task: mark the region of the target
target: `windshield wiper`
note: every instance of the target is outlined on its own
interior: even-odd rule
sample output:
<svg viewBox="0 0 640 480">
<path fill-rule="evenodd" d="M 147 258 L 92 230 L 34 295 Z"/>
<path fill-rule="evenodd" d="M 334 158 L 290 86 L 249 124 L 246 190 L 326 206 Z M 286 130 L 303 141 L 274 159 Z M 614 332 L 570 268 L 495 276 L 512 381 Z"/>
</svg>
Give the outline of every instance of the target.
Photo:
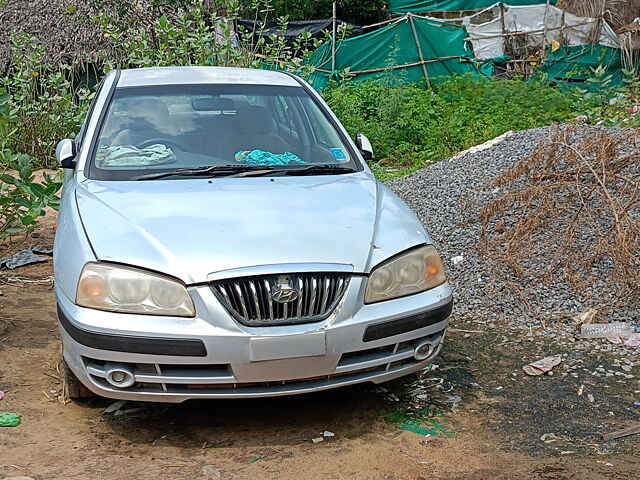
<svg viewBox="0 0 640 480">
<path fill-rule="evenodd" d="M 286 170 L 286 175 L 321 175 L 354 173 L 358 171 L 352 168 L 334 165 L 314 165 L 300 168 L 292 168 Z"/>
<path fill-rule="evenodd" d="M 213 177 L 231 177 L 254 176 L 263 175 L 273 171 L 275 167 L 267 166 L 243 165 L 213 165 L 209 166 L 177 169 L 169 171 L 141 175 L 131 178 L 136 181 L 160 179 L 172 176 L 190 176 Z"/>
</svg>

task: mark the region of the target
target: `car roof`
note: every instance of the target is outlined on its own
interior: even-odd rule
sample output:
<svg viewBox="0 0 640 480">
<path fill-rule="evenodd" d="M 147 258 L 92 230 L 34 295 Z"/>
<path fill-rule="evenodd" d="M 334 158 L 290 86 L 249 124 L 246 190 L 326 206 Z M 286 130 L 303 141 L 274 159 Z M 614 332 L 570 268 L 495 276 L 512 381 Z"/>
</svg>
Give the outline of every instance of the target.
<svg viewBox="0 0 640 480">
<path fill-rule="evenodd" d="M 127 87 L 186 84 L 232 84 L 284 86 L 295 86 L 300 87 L 301 85 L 296 79 L 282 72 L 258 69 L 222 67 L 186 66 L 184 67 L 158 67 L 121 70 L 117 87 Z"/>
</svg>

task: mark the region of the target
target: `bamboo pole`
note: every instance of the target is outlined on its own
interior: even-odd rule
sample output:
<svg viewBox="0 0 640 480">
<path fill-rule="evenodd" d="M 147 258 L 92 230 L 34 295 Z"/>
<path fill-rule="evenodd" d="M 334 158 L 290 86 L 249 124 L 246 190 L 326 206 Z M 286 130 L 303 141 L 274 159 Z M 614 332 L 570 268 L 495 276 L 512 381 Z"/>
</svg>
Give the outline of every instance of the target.
<svg viewBox="0 0 640 480">
<path fill-rule="evenodd" d="M 514 32 L 505 32 L 504 34 L 486 35 L 482 35 L 475 38 L 479 39 L 485 39 L 505 37 L 524 35 L 528 35 L 538 33 L 544 33 L 545 29 L 541 29 L 537 30 L 526 31 Z M 560 30 L 564 29 L 566 27 L 554 27 L 552 28 L 548 28 L 547 32 L 551 31 Z M 572 25 L 573 26 L 578 26 L 589 25 L 594 22 L 585 22 L 581 23 Z M 472 39 L 469 36 L 468 39 Z"/>
<path fill-rule="evenodd" d="M 375 27 L 398 23 L 406 19 L 407 15 L 405 15 L 400 17 L 394 18 L 376 23 L 368 25 L 362 27 L 363 30 Z M 427 18 L 429 17 L 425 17 L 423 18 Z"/>
<path fill-rule="evenodd" d="M 428 72 L 417 33 L 413 19 L 413 17 L 410 13 L 408 16 L 414 38 L 419 56 L 426 82 L 427 88 L 431 88 L 431 84 Z"/>
<path fill-rule="evenodd" d="M 421 65 L 455 59 L 466 60 L 470 60 L 469 57 L 461 56 L 450 56 L 446 57 L 441 57 L 434 59 L 428 59 L 420 61 L 399 65 L 375 68 L 371 69 L 351 71 L 348 73 L 352 75 L 364 74 L 380 72 L 390 70 L 395 70 L 404 68 L 408 68 Z M 315 68 L 315 70 L 324 73 L 331 73 L 331 71 L 326 69 L 319 68 Z"/>
<path fill-rule="evenodd" d="M 477 11 L 470 15 L 459 17 L 446 19 L 450 22 L 459 21 L 465 20 L 463 19 L 467 18 L 473 18 L 478 16 L 489 10 L 492 10 L 498 3 L 492 5 L 481 10 Z M 414 17 L 435 21 L 441 22 L 443 20 L 438 18 L 425 15 L 414 14 Z M 456 12 L 462 13 L 466 11 L 465 10 L 460 10 Z M 365 28 L 367 27 L 362 27 Z"/>
<path fill-rule="evenodd" d="M 499 5 L 500 11 L 501 28 L 502 32 L 503 44 L 503 54 L 507 54 L 506 29 L 505 18 L 505 14 L 504 3 L 501 2 Z M 493 38 L 496 38 L 501 36 L 493 36 Z"/>
<path fill-rule="evenodd" d="M 544 22 L 543 43 L 541 57 L 541 65 L 544 64 L 546 55 L 547 42 L 548 22 L 548 12 L 550 4 L 550 0 L 547 0 L 546 3 L 544 17 Z"/>
<path fill-rule="evenodd" d="M 331 50 L 331 69 L 332 73 L 335 72 L 336 66 L 336 51 L 337 17 L 337 4 L 334 0 L 332 7 L 332 27 Z"/>
</svg>

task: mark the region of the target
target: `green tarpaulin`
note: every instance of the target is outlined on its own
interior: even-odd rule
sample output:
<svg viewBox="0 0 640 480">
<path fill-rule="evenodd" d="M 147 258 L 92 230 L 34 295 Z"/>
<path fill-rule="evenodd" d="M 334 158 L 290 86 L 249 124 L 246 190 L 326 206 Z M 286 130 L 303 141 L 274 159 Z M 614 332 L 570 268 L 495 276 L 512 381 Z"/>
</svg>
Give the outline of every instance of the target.
<svg viewBox="0 0 640 480">
<path fill-rule="evenodd" d="M 605 76 L 612 76 L 611 81 L 616 84 L 622 83 L 623 74 L 622 69 L 621 50 L 599 45 L 588 45 L 584 46 L 562 46 L 555 51 L 549 51 L 547 60 L 541 70 L 548 75 L 549 79 L 558 82 L 563 82 L 583 81 L 594 77 L 594 69 L 600 66 L 605 67 Z"/>
<path fill-rule="evenodd" d="M 396 13 L 417 12 L 464 10 L 475 10 L 489 7 L 497 3 L 496 0 L 389 0 L 389 10 Z M 514 6 L 518 6 L 542 4 L 546 4 L 546 0 L 510 0 L 503 3 Z M 550 5 L 555 5 L 557 0 L 550 0 Z"/>
<path fill-rule="evenodd" d="M 414 17 L 413 21 L 425 64 L 421 63 L 420 54 L 416 44 L 410 19 L 406 18 L 398 22 L 367 34 L 348 39 L 338 43 L 336 50 L 336 62 L 334 74 L 349 69 L 350 73 L 355 74 L 354 80 L 364 80 L 374 77 L 387 76 L 400 83 L 421 82 L 427 84 L 423 67 L 426 67 L 430 83 L 437 83 L 441 78 L 476 71 L 473 55 L 470 46 L 465 47 L 466 30 L 460 26 Z M 316 89 L 323 89 L 331 76 L 331 42 L 325 42 L 306 62 L 324 71 L 315 71 L 309 80 Z"/>
</svg>

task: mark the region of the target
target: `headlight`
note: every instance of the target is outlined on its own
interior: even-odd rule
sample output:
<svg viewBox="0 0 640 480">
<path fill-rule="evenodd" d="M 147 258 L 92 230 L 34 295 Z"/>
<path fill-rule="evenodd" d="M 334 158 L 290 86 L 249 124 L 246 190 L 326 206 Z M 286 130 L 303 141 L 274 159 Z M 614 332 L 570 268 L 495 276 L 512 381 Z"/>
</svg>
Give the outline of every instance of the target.
<svg viewBox="0 0 640 480">
<path fill-rule="evenodd" d="M 368 304 L 405 296 L 425 291 L 443 284 L 446 280 L 443 264 L 434 246 L 426 245 L 410 251 L 375 268 L 369 277 L 365 294 L 365 303 Z"/>
<path fill-rule="evenodd" d="M 88 263 L 83 268 L 78 285 L 76 296 L 76 304 L 80 306 L 97 309 L 125 313 L 140 313 L 152 315 L 183 316 L 188 317 L 196 315 L 193 302 L 184 285 L 172 279 L 133 268 L 97 263 Z"/>
</svg>

